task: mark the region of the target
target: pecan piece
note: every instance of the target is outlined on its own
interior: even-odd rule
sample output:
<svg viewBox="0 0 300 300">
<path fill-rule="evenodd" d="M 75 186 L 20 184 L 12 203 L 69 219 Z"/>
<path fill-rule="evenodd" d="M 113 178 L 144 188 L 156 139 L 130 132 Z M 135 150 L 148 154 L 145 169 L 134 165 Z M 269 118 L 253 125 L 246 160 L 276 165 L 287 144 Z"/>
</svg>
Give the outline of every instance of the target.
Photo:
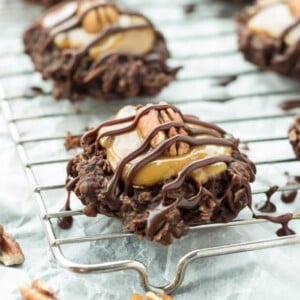
<svg viewBox="0 0 300 300">
<path fill-rule="evenodd" d="M 25 258 L 22 251 L 20 246 L 16 240 L 9 234 L 5 232 L 3 227 L 4 226 L 0 225 L 0 262 L 7 266 L 18 265 L 23 263 L 25 259 Z"/>
<path fill-rule="evenodd" d="M 31 286 L 26 285 L 22 285 L 19 289 L 23 300 L 55 300 L 54 291 L 48 286 L 43 282 L 40 280 L 34 280 Z"/>
<path fill-rule="evenodd" d="M 151 110 L 146 114 L 141 117 L 138 123 L 138 129 L 140 130 L 141 134 L 144 138 L 152 131 L 154 127 L 167 122 L 174 121 L 184 123 L 179 113 L 175 112 L 170 108 L 168 108 L 164 110 L 154 110 L 156 109 Z M 162 142 L 168 138 L 178 135 L 187 135 L 187 132 L 183 128 L 179 128 L 171 127 L 167 132 L 161 131 L 157 133 L 155 137 L 151 141 L 151 145 L 154 149 Z M 165 151 L 164 155 L 168 156 L 172 156 L 183 155 L 189 152 L 190 148 L 188 144 L 183 142 L 179 142 L 170 146 L 168 150 Z"/>
<path fill-rule="evenodd" d="M 86 32 L 91 33 L 98 33 L 106 27 L 111 25 L 117 23 L 119 18 L 119 13 L 114 5 L 107 5 L 101 6 L 97 8 L 92 8 L 93 4 L 94 3 L 86 1 L 81 3 L 78 10 L 78 15 L 80 16 L 84 14 L 82 22 L 82 25 Z"/>
</svg>

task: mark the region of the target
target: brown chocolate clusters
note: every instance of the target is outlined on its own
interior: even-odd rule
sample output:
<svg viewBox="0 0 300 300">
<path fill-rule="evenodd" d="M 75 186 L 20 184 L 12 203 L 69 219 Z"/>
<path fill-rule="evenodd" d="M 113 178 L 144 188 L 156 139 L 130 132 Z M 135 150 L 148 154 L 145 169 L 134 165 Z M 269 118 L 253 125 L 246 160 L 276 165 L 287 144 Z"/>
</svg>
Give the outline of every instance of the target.
<svg viewBox="0 0 300 300">
<path fill-rule="evenodd" d="M 247 60 L 256 64 L 263 69 L 271 70 L 290 77 L 300 80 L 300 66 L 298 58 L 300 35 L 299 27 L 300 23 L 299 18 L 300 14 L 299 1 L 289 0 L 284 1 L 270 0 L 257 1 L 257 3 L 240 14 L 237 19 L 239 40 L 239 48 Z"/>
<path fill-rule="evenodd" d="M 293 148 L 295 154 L 298 159 L 300 159 L 300 116 L 295 117 L 295 118 L 288 131 L 289 140 Z"/>
<path fill-rule="evenodd" d="M 155 95 L 174 78 L 179 68 L 169 68 L 165 63 L 169 55 L 164 38 L 146 17 L 136 12 L 128 11 L 110 2 L 101 0 L 63 2 L 50 9 L 33 23 L 24 33 L 25 50 L 31 57 L 37 71 L 41 72 L 44 79 L 51 79 L 54 83 L 53 95 L 58 99 L 66 97 L 73 101 L 79 100 L 86 95 L 90 95 L 105 99 L 130 97 L 144 95 Z"/>
<path fill-rule="evenodd" d="M 84 135 L 81 140 L 83 153 L 74 157 L 69 163 L 67 170 L 68 174 L 67 189 L 74 192 L 85 206 L 84 213 L 92 217 L 99 213 L 120 218 L 123 224 L 124 229 L 134 232 L 140 236 L 167 245 L 189 231 L 189 225 L 216 222 L 226 222 L 236 217 L 239 211 L 251 203 L 251 193 L 249 183 L 253 181 L 255 176 L 255 167 L 238 149 L 238 141 L 229 136 L 218 126 L 201 121 L 197 117 L 183 114 L 175 107 L 167 104 L 160 104 L 134 107 L 129 105 L 120 110 L 112 119 L 101 124 Z"/>
</svg>

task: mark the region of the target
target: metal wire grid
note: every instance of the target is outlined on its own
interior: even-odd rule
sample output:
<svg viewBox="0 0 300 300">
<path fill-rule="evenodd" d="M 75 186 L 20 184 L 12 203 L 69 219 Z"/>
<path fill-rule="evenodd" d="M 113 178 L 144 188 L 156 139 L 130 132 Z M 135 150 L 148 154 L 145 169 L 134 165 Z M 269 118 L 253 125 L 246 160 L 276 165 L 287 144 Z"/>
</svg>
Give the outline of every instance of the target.
<svg viewBox="0 0 300 300">
<path fill-rule="evenodd" d="M 19 131 L 18 124 L 23 121 L 40 120 L 46 118 L 65 117 L 74 116 L 77 112 L 58 112 L 46 114 L 24 115 L 14 116 L 11 105 L 12 101 L 22 99 L 22 91 L 18 90 L 12 95 L 3 94 L 1 105 L 4 115 L 7 121 L 9 130 L 17 148 L 18 153 L 36 197 L 43 225 L 44 225 L 50 247 L 54 257 L 61 266 L 75 272 L 84 273 L 99 272 L 99 273 L 133 269 L 140 274 L 141 282 L 145 290 L 172 292 L 178 288 L 183 280 L 188 264 L 196 259 L 256 250 L 292 244 L 300 242 L 300 235 L 274 238 L 194 250 L 187 253 L 179 260 L 174 278 L 167 284 L 163 286 L 155 286 L 149 281 L 148 270 L 142 262 L 135 260 L 126 260 L 92 264 L 77 263 L 65 257 L 61 247 L 67 244 L 73 244 L 110 239 L 117 239 L 133 236 L 130 232 L 122 232 L 107 234 L 99 234 L 91 236 L 86 236 L 62 238 L 57 238 L 52 221 L 60 217 L 82 215 L 82 210 L 68 211 L 60 211 L 49 213 L 46 200 L 42 192 L 51 190 L 64 189 L 64 184 L 52 185 L 39 185 L 34 169 L 35 166 L 49 166 L 53 164 L 67 162 L 68 158 L 51 159 L 34 161 L 29 159 L 25 144 L 64 139 L 63 135 L 28 138 L 23 138 Z M 177 103 L 192 103 L 199 100 L 206 101 L 226 101 L 254 96 L 262 97 L 281 94 L 288 95 L 300 91 L 296 88 L 286 90 L 269 90 L 265 92 L 235 95 L 214 95 L 185 99 L 173 101 Z M 238 71 L 217 74 L 213 71 L 209 74 L 192 75 L 180 77 L 178 82 L 183 81 L 192 82 L 196 80 L 213 80 L 230 75 L 237 75 L 241 76 L 249 74 L 261 74 L 255 68 L 247 66 Z M 287 117 L 292 117 L 293 114 L 278 113 L 221 120 L 215 120 L 218 124 L 233 123 L 238 125 L 242 122 L 254 122 L 263 120 L 280 120 Z M 215 59 L 223 59 L 227 56 L 235 56 L 235 62 L 238 56 L 235 50 L 213 52 L 207 51 L 196 55 L 183 55 L 176 58 L 184 63 L 191 58 L 195 61 L 207 60 L 211 57 Z M 238 220 L 225 224 L 211 224 L 191 227 L 191 231 L 198 231 L 209 228 L 249 225 L 265 222 L 264 220 Z M 24 64 L 22 68 L 6 70 L 0 74 L 1 79 L 23 75 L 31 75 L 33 71 L 29 64 Z M 212 38 L 222 38 L 221 33 L 211 33 L 209 37 L 204 34 L 193 35 L 192 42 L 199 44 L 205 43 Z M 287 141 L 287 136 L 265 138 L 254 138 L 241 141 L 245 143 L 253 143 Z M 259 161 L 255 161 L 256 165 L 262 165 L 297 162 L 294 158 L 284 158 Z M 10 56 L 16 60 L 24 58 L 17 49 L 12 49 Z M 278 191 L 299 190 L 300 185 L 281 187 Z M 184 38 L 173 36 L 175 43 L 184 44 L 187 38 L 191 42 L 191 37 Z M 166 31 L 176 25 L 172 20 L 164 24 Z M 234 38 L 231 25 L 225 35 L 226 38 Z M 264 194 L 265 190 L 259 189 L 253 191 L 254 195 Z M 295 214 L 293 219 L 300 219 L 300 214 Z M 86 115 L 95 113 L 87 110 Z M 200 25 L 196 22 L 193 22 L 193 26 Z M 171 4 L 166 1 L 166 7 Z M 185 27 L 185 21 L 180 23 Z M 7 57 L 5 51 L 2 57 Z M 154 10 L 159 8 L 154 6 Z M 172 98 L 167 100 L 172 102 Z M 159 98 L 154 100 L 159 101 Z"/>
</svg>

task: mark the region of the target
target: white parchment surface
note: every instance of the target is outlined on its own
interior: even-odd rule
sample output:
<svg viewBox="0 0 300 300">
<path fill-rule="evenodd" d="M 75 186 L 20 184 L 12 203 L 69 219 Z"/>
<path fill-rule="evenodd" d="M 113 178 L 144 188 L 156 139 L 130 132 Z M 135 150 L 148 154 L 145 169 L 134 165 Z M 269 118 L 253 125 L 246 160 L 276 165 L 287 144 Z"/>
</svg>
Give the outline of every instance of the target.
<svg viewBox="0 0 300 300">
<path fill-rule="evenodd" d="M 23 100 L 21 96 L 24 88 L 34 85 L 42 86 L 45 91 L 50 91 L 51 85 L 42 81 L 39 75 L 32 72 L 30 60 L 22 53 L 21 32 L 33 15 L 39 15 L 40 7 L 25 4 L 20 0 L 4 1 L 0 2 L 1 23 L 0 40 L 0 84 L 3 98 L 11 97 L 10 105 L 15 117 L 62 112 L 81 112 L 71 116 L 59 116 L 18 122 L 18 128 L 22 138 L 47 137 L 54 135 L 63 135 L 69 130 L 74 134 L 82 132 L 84 128 L 105 120 L 124 104 L 165 100 L 175 104 L 184 112 L 197 114 L 204 120 L 219 121 L 238 118 L 284 114 L 278 106 L 283 100 L 299 98 L 300 84 L 271 73 L 257 72 L 254 66 L 244 61 L 240 54 L 235 52 L 236 44 L 233 21 L 227 18 L 219 19 L 214 18 L 221 10 L 228 9 L 226 5 L 213 1 L 202 1 L 193 15 L 186 17 L 182 9 L 182 1 L 133 1 L 127 0 L 131 5 L 139 7 L 153 19 L 167 36 L 172 54 L 171 64 L 184 64 L 184 68 L 179 75 L 179 80 L 168 87 L 154 99 L 138 99 L 105 103 L 88 100 L 73 107 L 68 101 L 54 102 L 51 96 L 39 96 L 34 99 Z M 36 278 L 42 279 L 55 289 L 58 299 L 68 300 L 79 299 L 91 300 L 128 299 L 130 294 L 135 291 L 142 292 L 138 274 L 133 271 L 102 274 L 80 275 L 68 271 L 58 266 L 51 254 L 39 216 L 39 210 L 10 136 L 1 111 L 0 114 L 0 145 L 1 161 L 0 184 L 0 222 L 20 243 L 27 259 L 21 267 L 11 268 L 0 266 L 0 299 L 10 300 L 19 299 L 18 286 L 24 283 L 29 283 Z M 296 245 L 253 252 L 216 257 L 195 261 L 189 266 L 183 285 L 173 294 L 176 300 L 206 299 L 229 300 L 278 299 L 299 300 L 300 272 L 300 245 Z M 128 259 L 135 259 L 143 262 L 148 268 L 151 282 L 160 285 L 173 279 L 178 260 L 190 250 L 273 237 L 278 226 L 273 224 L 255 225 L 204 230 L 190 234 L 168 247 L 159 246 L 146 241 L 140 241 L 134 237 L 119 240 L 74 244 L 63 247 L 63 252 L 68 259 L 84 263 L 97 263 Z M 292 117 L 286 117 L 243 122 L 223 123 L 223 127 L 242 140 L 260 139 L 285 136 Z M 80 216 L 75 218 L 72 229 L 68 231 L 59 230 L 54 220 L 53 225 L 58 238 L 80 236 L 120 231 L 120 223 L 103 216 L 95 218 Z M 282 186 L 286 183 L 285 171 L 300 175 L 300 162 L 258 165 L 257 179 L 252 189 L 265 189 L 274 184 Z M 287 140 L 273 142 L 249 143 L 248 155 L 255 161 L 268 161 L 295 157 Z M 26 144 L 28 158 L 32 161 L 71 157 L 77 151 L 65 152 L 62 139 L 53 141 Z M 65 178 L 65 163 L 35 167 L 34 171 L 39 185 L 61 184 Z M 62 207 L 66 195 L 64 190 L 44 192 L 49 212 L 55 212 Z M 280 213 L 300 211 L 299 196 L 294 204 L 282 204 L 279 193 L 272 198 Z M 224 87 L 216 85 L 216 76 L 240 74 L 236 80 Z M 300 227 L 295 220 L 290 227 L 300 234 Z M 80 208 L 80 202 L 73 197 L 72 208 Z M 255 196 L 254 203 L 263 200 L 263 195 Z M 248 218 L 250 214 L 246 209 L 240 217 Z M 214 101 L 222 98 L 232 99 L 224 103 Z"/>
</svg>

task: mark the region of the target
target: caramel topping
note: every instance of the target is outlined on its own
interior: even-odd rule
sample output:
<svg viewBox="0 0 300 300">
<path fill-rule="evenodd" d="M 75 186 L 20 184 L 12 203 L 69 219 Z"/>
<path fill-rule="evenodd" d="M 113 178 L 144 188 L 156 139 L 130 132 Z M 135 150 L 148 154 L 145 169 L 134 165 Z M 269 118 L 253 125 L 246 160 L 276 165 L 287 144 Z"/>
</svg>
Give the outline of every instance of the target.
<svg viewBox="0 0 300 300">
<path fill-rule="evenodd" d="M 216 156 L 230 156 L 233 148 L 220 145 L 204 145 L 191 147 L 186 143 L 178 143 L 178 150 L 182 144 L 185 150 L 174 155 L 170 151 L 170 147 L 165 151 L 163 155 L 151 161 L 141 168 L 134 177 L 132 184 L 140 186 L 151 186 L 163 181 L 168 178 L 176 176 L 182 169 L 192 162 Z M 139 148 L 144 142 L 146 137 L 157 125 L 161 125 L 159 119 L 159 115 L 163 115 L 168 111 L 172 110 L 173 121 L 179 121 L 183 124 L 183 120 L 179 114 L 168 107 L 166 110 L 151 110 L 146 114 L 140 118 L 138 125 L 135 129 L 123 134 L 106 137 L 100 140 L 101 146 L 106 149 L 107 156 L 113 171 L 116 171 L 121 160 Z M 170 129 L 166 132 L 161 130 L 151 141 L 148 151 L 138 156 L 126 164 L 122 174 L 123 180 L 126 180 L 129 170 L 140 161 L 142 161 L 152 148 L 156 148 L 164 141 L 168 138 L 181 135 L 186 136 L 187 132 L 181 127 L 181 132 L 172 127 L 176 134 L 170 134 Z M 217 175 L 225 171 L 227 167 L 225 163 L 219 162 L 193 171 L 190 176 L 199 184 L 207 182 L 209 178 Z M 139 110 L 132 106 L 126 106 L 117 113 L 115 120 L 136 115 Z M 127 127 L 131 122 L 126 122 L 119 124 L 102 128 L 98 134 L 113 130 L 116 130 Z M 203 139 L 212 136 L 207 134 L 197 136 L 197 139 Z M 204 127 L 187 124 L 192 128 L 199 129 Z M 171 120 L 166 120 L 165 124 Z"/>
</svg>

